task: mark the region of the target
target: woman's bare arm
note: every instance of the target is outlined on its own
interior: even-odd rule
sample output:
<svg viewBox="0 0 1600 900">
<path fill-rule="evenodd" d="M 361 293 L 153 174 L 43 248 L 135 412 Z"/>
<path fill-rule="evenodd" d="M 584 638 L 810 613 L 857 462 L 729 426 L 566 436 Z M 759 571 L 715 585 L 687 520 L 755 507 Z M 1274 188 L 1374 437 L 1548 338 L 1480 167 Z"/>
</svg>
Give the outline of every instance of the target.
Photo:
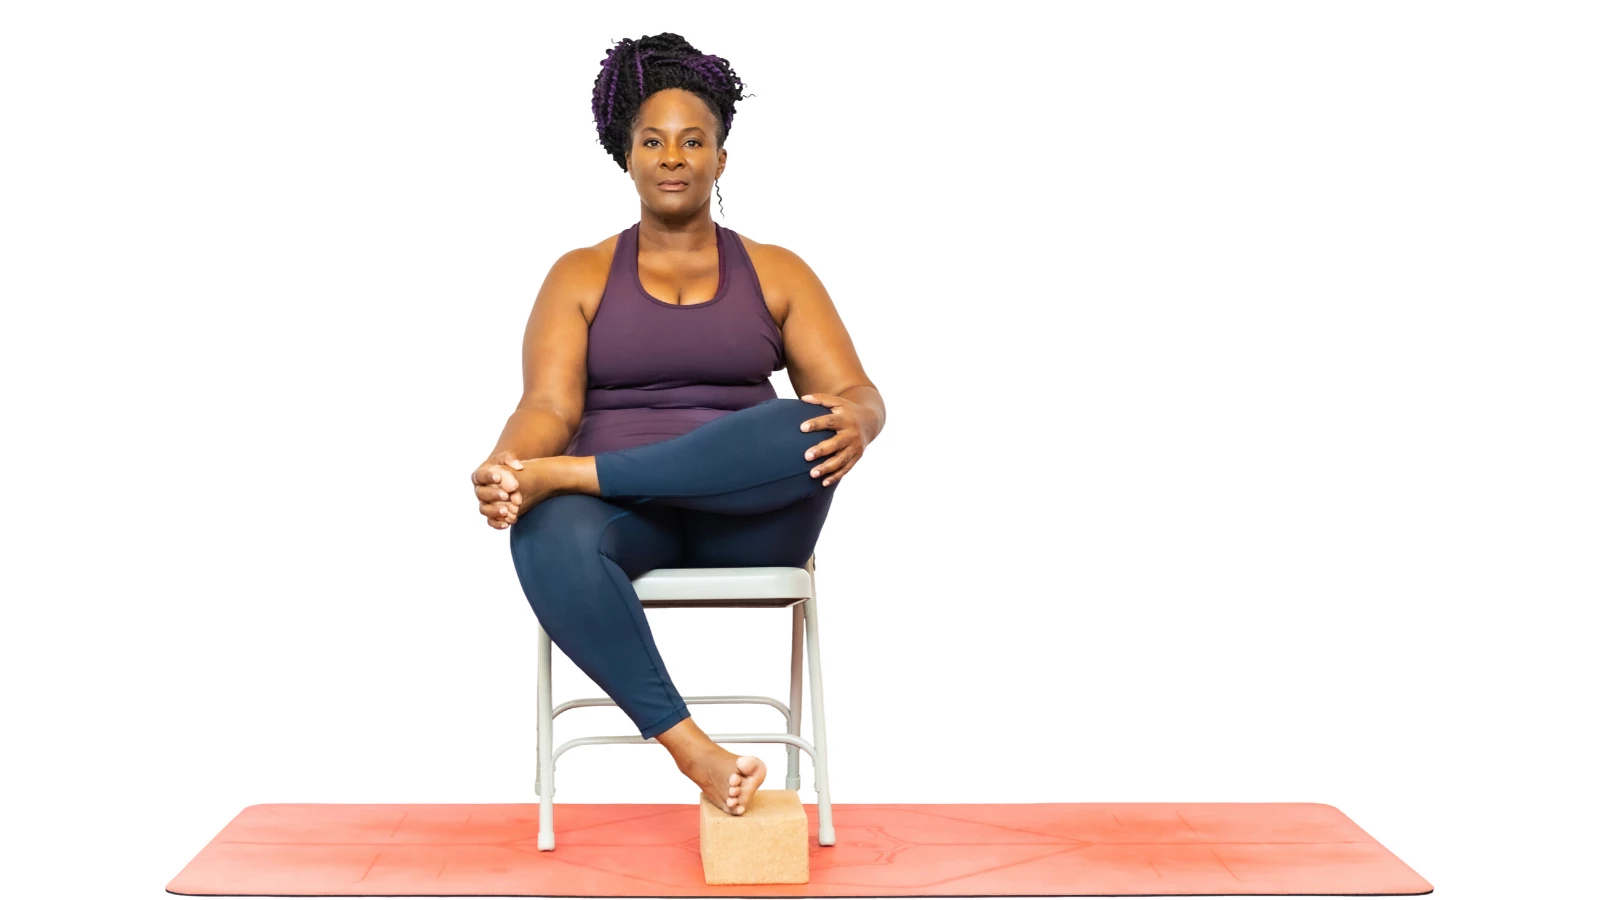
<svg viewBox="0 0 1600 900">
<path fill-rule="evenodd" d="M 796 394 L 802 397 L 815 392 L 839 396 L 859 404 L 868 418 L 862 424 L 864 438 L 868 443 L 880 433 L 886 422 L 884 400 L 865 372 L 852 341 L 830 296 L 811 267 L 794 252 L 777 245 L 766 245 L 762 252 L 774 268 L 787 311 L 782 328 L 789 377 Z"/>
<path fill-rule="evenodd" d="M 569 251 L 553 264 L 536 298 L 525 330 L 523 348 L 523 393 L 487 460 L 493 460 L 507 450 L 520 460 L 561 455 L 578 427 L 584 409 L 587 375 L 588 323 L 582 311 L 586 294 L 600 290 L 606 272 L 600 271 L 598 283 L 595 274 L 599 264 L 594 247 Z"/>
</svg>

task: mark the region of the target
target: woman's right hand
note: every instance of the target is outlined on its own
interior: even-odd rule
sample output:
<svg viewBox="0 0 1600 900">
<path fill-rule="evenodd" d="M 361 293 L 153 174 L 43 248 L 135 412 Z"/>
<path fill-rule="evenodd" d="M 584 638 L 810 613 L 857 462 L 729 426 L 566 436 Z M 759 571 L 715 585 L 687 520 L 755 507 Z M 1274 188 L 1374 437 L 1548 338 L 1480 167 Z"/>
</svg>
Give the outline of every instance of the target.
<svg viewBox="0 0 1600 900">
<path fill-rule="evenodd" d="M 520 470 L 524 467 L 513 451 L 507 450 L 493 456 L 478 467 L 472 474 L 472 480 L 480 508 L 480 513 L 486 516 L 488 526 L 498 529 L 509 528 L 516 520 L 515 513 L 522 501 L 514 470 Z"/>
</svg>

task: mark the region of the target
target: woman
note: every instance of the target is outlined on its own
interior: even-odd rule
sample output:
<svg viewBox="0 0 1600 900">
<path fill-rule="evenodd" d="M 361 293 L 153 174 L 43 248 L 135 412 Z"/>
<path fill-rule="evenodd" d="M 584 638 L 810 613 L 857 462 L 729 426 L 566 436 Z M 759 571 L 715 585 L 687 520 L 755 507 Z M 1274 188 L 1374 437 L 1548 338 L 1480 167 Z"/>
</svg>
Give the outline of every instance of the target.
<svg viewBox="0 0 1600 900">
<path fill-rule="evenodd" d="M 727 752 L 698 728 L 668 675 L 631 580 L 657 567 L 802 566 L 811 555 L 837 486 L 885 425 L 884 402 L 864 371 L 829 296 L 811 269 L 790 250 L 750 240 L 713 222 L 708 201 L 728 158 L 723 146 L 744 86 L 725 59 L 701 54 L 676 34 L 665 33 L 613 46 L 595 82 L 592 106 L 602 145 L 630 176 L 641 199 L 639 223 L 597 244 L 567 252 L 553 265 L 536 299 L 524 334 L 524 392 L 493 451 L 471 476 L 481 512 L 495 529 L 509 529 L 513 561 L 526 597 L 552 642 L 611 696 L 645 736 L 665 745 L 682 771 L 725 811 L 740 816 L 767 773 L 762 759 Z M 800 399 L 778 399 L 768 376 L 785 367 Z"/>
</svg>

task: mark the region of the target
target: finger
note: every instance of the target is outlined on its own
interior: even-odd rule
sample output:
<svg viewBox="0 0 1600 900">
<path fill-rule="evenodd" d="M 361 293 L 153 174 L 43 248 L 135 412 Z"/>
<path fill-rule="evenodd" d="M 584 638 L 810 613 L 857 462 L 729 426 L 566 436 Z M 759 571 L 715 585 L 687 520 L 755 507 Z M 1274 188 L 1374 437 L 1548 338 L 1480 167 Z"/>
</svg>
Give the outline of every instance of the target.
<svg viewBox="0 0 1600 900">
<path fill-rule="evenodd" d="M 802 423 L 801 430 L 808 432 L 831 427 L 838 420 L 835 415 L 830 414 L 808 420 Z"/>
<path fill-rule="evenodd" d="M 499 462 L 504 465 L 517 470 L 522 470 L 524 467 L 521 461 L 516 455 L 514 451 L 505 451 L 500 455 Z"/>
<path fill-rule="evenodd" d="M 808 460 L 817 460 L 834 452 L 839 446 L 840 440 L 836 437 L 824 441 L 807 450 L 805 457 Z"/>
<path fill-rule="evenodd" d="M 854 459 L 839 472 L 823 479 L 823 486 L 827 487 L 831 485 L 835 485 L 855 466 Z"/>
<path fill-rule="evenodd" d="M 510 499 L 511 494 L 498 485 L 491 484 L 489 485 L 480 485 L 476 488 L 475 493 L 479 500 L 488 503 Z"/>
<path fill-rule="evenodd" d="M 519 516 L 520 502 L 520 494 L 512 494 L 508 499 L 493 499 L 480 501 L 480 514 L 494 518 L 508 518 L 514 521 Z"/>
<path fill-rule="evenodd" d="M 800 398 L 805 402 L 813 403 L 830 407 L 836 405 L 841 398 L 834 395 L 822 393 L 813 393 L 805 395 Z"/>
<path fill-rule="evenodd" d="M 494 468 L 500 488 L 509 494 L 514 493 L 519 490 L 520 486 L 516 476 L 510 470 L 497 465 Z"/>
<path fill-rule="evenodd" d="M 825 480 L 830 476 L 835 478 L 843 476 L 855 463 L 861 456 L 861 452 L 859 448 L 852 446 L 841 450 L 823 464 L 828 468 L 822 473 Z"/>
<path fill-rule="evenodd" d="M 846 460 L 846 451 L 841 451 L 811 469 L 812 477 L 825 477 L 843 465 Z"/>
</svg>

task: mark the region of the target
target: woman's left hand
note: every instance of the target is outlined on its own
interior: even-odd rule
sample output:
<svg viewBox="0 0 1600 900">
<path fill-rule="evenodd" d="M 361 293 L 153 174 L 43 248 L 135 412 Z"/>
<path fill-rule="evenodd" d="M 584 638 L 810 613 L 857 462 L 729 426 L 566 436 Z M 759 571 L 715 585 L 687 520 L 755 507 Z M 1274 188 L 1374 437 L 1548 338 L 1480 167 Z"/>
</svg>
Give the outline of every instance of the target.
<svg viewBox="0 0 1600 900">
<path fill-rule="evenodd" d="M 845 398 L 833 394 L 813 393 L 802 396 L 800 400 L 830 407 L 832 413 L 807 420 L 800 425 L 802 431 L 833 430 L 836 435 L 808 449 L 805 456 L 810 461 L 832 454 L 827 460 L 813 468 L 811 474 L 813 478 L 821 477 L 823 486 L 836 483 L 855 466 L 864 453 L 866 442 L 860 426 L 863 418 L 861 406 Z"/>
</svg>

